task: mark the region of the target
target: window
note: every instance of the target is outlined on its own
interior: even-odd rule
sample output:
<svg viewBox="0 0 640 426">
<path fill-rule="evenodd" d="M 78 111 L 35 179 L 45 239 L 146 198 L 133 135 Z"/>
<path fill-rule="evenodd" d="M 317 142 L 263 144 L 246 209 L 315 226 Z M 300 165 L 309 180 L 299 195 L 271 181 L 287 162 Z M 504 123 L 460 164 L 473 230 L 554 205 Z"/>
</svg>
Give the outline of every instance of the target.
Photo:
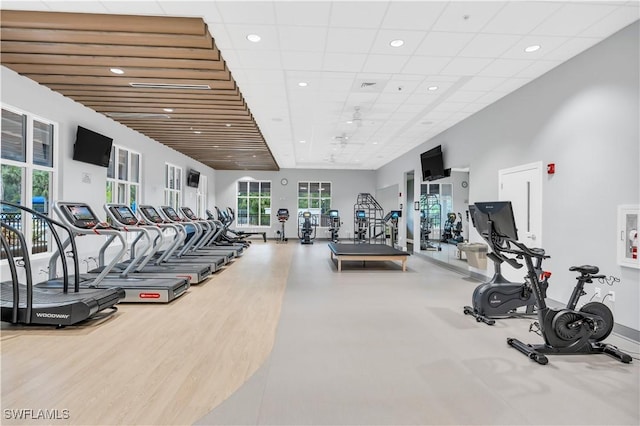
<svg viewBox="0 0 640 426">
<path fill-rule="evenodd" d="M 165 183 L 164 200 L 165 204 L 172 207 L 177 210 L 182 204 L 181 192 L 182 188 L 182 168 L 165 162 Z"/>
<path fill-rule="evenodd" d="M 315 217 L 315 221 L 321 226 L 330 226 L 328 212 L 331 208 L 331 183 L 327 182 L 298 182 L 298 217 L 303 211 L 308 211 Z"/>
<path fill-rule="evenodd" d="M 54 161 L 54 152 L 56 136 L 55 132 L 56 128 L 53 123 L 13 108 L 2 106 L 1 165 L 0 196 L 4 200 L 20 204 L 46 214 L 50 214 L 50 201 L 55 198 L 54 175 L 57 170 Z M 26 238 L 29 251 L 34 254 L 50 251 L 50 234 L 45 221 L 3 206 L 0 212 L 3 221 L 23 231 Z M 12 249 L 18 248 L 18 242 L 10 241 Z"/>
<path fill-rule="evenodd" d="M 107 172 L 106 189 L 106 199 L 107 203 L 127 204 L 135 211 L 139 203 L 140 189 L 140 171 L 141 155 L 137 153 L 113 144 Z"/>
<path fill-rule="evenodd" d="M 237 186 L 237 223 L 239 227 L 246 227 L 250 226 L 257 227 L 269 227 L 271 216 L 271 181 L 238 181 Z"/>
</svg>

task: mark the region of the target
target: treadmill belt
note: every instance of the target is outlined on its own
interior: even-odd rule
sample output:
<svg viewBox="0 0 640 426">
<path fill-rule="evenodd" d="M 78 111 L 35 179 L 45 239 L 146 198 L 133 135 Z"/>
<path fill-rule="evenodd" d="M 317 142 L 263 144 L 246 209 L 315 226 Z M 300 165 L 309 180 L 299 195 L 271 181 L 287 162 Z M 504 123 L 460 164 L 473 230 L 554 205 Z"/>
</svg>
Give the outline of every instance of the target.
<svg viewBox="0 0 640 426">
<path fill-rule="evenodd" d="M 58 305 L 72 303 L 86 300 L 90 298 L 98 300 L 113 292 L 113 289 L 87 289 L 81 288 L 79 293 L 74 293 L 70 285 L 70 291 L 65 294 L 59 289 L 42 289 L 34 287 L 33 294 L 33 305 L 43 306 L 52 305 Z M 11 282 L 2 282 L 0 285 L 0 299 L 3 306 L 13 306 L 13 288 Z M 27 299 L 27 290 L 25 285 L 19 285 L 19 308 L 25 308 Z"/>
</svg>

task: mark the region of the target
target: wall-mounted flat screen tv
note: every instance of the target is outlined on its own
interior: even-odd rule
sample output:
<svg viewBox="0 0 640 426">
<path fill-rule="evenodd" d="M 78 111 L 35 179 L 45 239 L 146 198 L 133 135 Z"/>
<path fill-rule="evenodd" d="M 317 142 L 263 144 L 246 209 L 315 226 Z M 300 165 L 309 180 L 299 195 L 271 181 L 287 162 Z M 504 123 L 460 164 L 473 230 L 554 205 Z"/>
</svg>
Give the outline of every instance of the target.
<svg viewBox="0 0 640 426">
<path fill-rule="evenodd" d="M 109 163 L 113 139 L 78 125 L 75 145 L 74 143 L 73 159 L 79 161 L 104 167 L 108 167 Z"/>
<path fill-rule="evenodd" d="M 189 170 L 187 177 L 187 186 L 197 188 L 199 185 L 200 176 L 200 172 L 193 170 Z"/>
<path fill-rule="evenodd" d="M 430 181 L 442 178 L 446 176 L 441 146 L 440 145 L 432 149 L 421 154 L 421 159 L 422 175 L 423 181 Z"/>
</svg>

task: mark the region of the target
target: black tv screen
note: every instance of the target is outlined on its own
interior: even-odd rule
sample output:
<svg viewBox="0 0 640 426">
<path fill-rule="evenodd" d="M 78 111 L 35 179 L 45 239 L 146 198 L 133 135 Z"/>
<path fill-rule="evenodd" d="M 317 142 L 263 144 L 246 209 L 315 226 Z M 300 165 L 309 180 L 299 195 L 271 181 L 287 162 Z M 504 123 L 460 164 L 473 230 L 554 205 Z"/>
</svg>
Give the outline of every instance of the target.
<svg viewBox="0 0 640 426">
<path fill-rule="evenodd" d="M 78 125 L 75 145 L 74 143 L 73 159 L 79 161 L 104 167 L 108 167 L 109 163 L 113 139 Z"/>
<path fill-rule="evenodd" d="M 421 154 L 421 159 L 422 175 L 423 181 L 431 181 L 445 177 L 447 174 L 445 170 L 441 146 L 438 146 Z"/>
<path fill-rule="evenodd" d="M 197 188 L 199 185 L 200 176 L 200 172 L 193 170 L 189 170 L 187 177 L 187 186 Z"/>
</svg>

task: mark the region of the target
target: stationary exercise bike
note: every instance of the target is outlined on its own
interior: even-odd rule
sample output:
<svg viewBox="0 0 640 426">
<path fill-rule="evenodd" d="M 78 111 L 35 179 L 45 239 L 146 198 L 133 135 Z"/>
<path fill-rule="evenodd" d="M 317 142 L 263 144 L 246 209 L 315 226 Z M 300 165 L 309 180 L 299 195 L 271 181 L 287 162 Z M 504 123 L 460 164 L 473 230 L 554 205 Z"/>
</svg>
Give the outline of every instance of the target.
<svg viewBox="0 0 640 426">
<path fill-rule="evenodd" d="M 614 323 L 612 312 L 601 302 L 591 302 L 576 310 L 576 305 L 580 296 L 584 295 L 583 286 L 595 279 L 605 277 L 597 274 L 599 271 L 597 267 L 588 265 L 570 268 L 570 270 L 579 272 L 578 282 L 566 308 L 550 309 L 546 304 L 537 270 L 534 266 L 534 259 L 544 259 L 549 257 L 542 248 L 530 248 L 519 242 L 512 209 L 510 202 L 496 202 L 492 203 L 476 203 L 476 208 L 482 212 L 494 239 L 494 249 L 504 256 L 515 256 L 512 260 L 524 260 L 527 270 L 526 280 L 535 295 L 536 300 L 538 320 L 529 330 L 537 332 L 544 340 L 544 344 L 526 344 L 515 338 L 507 338 L 508 344 L 538 363 L 543 365 L 549 362 L 545 354 L 606 354 L 615 358 L 624 363 L 630 363 L 633 358 L 612 345 L 601 342 L 611 333 Z M 480 215 L 476 213 L 477 222 Z"/>
<path fill-rule="evenodd" d="M 494 246 L 494 242 L 500 240 L 496 235 L 492 236 L 483 212 L 478 213 L 480 219 L 476 220 L 477 206 L 470 205 L 469 210 L 473 225 L 489 245 L 492 251 L 486 255 L 494 264 L 495 272 L 491 280 L 477 286 L 474 290 L 472 297 L 472 306 L 464 306 L 464 314 L 474 316 L 478 322 L 483 322 L 489 325 L 494 325 L 496 319 L 519 317 L 535 314 L 535 305 L 536 301 L 534 293 L 527 283 L 514 283 L 506 279 L 501 272 L 502 263 L 506 262 L 516 269 L 522 268 L 521 264 L 501 254 Z M 542 270 L 542 257 L 536 260 L 535 268 L 537 275 L 542 277 L 540 287 L 545 298 L 551 273 Z M 517 310 L 524 307 L 524 312 Z"/>
</svg>

